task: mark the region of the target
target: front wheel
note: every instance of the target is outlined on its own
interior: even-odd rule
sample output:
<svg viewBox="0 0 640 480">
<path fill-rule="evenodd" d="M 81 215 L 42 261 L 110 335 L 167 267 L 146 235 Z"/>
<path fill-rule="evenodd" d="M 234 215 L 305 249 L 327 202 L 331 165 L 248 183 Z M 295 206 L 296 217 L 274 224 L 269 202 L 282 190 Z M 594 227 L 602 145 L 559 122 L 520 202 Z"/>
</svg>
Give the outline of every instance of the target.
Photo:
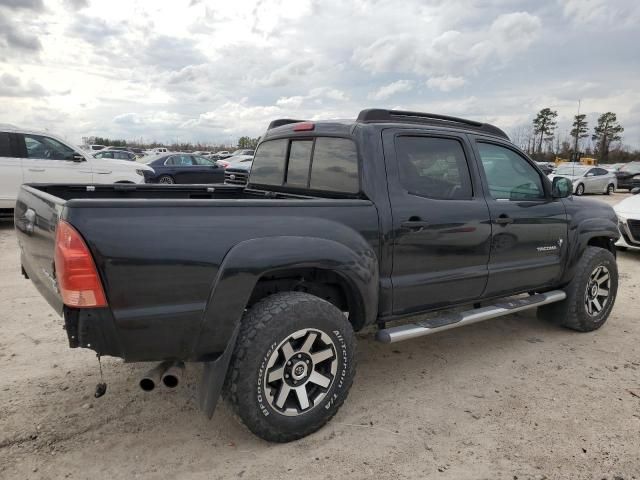
<svg viewBox="0 0 640 480">
<path fill-rule="evenodd" d="M 585 188 L 583 184 L 579 184 L 576 188 L 575 193 L 578 196 L 580 196 L 584 194 Z"/>
<path fill-rule="evenodd" d="M 585 251 L 576 270 L 574 277 L 564 290 L 568 297 L 563 301 L 543 306 L 538 309 L 539 317 L 578 331 L 585 332 L 596 330 L 606 322 L 612 310 L 616 297 L 618 285 L 618 272 L 615 258 L 612 253 L 605 249 L 592 246 L 588 246 Z"/>
<path fill-rule="evenodd" d="M 355 337 L 351 326 L 339 309 L 323 299 L 301 292 L 284 292 L 264 298 L 247 311 L 242 320 L 242 325 L 227 377 L 225 391 L 233 409 L 243 422 L 254 434 L 268 441 L 286 442 L 298 439 L 315 432 L 333 417 L 346 398 L 355 374 Z"/>
<path fill-rule="evenodd" d="M 607 186 L 606 195 L 610 195 L 614 193 L 615 191 L 615 186 L 612 184 L 610 184 Z"/>
</svg>

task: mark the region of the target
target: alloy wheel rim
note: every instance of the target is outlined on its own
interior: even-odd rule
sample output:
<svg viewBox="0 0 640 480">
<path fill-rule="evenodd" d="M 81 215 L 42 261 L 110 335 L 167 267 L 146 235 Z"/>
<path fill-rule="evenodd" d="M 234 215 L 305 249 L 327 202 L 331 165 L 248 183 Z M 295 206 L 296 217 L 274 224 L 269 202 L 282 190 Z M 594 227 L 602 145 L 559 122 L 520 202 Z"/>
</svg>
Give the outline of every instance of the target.
<svg viewBox="0 0 640 480">
<path fill-rule="evenodd" d="M 266 399 L 272 409 L 280 414 L 287 416 L 296 416 L 304 414 L 311 410 L 319 404 L 329 391 L 335 379 L 338 365 L 338 361 L 335 344 L 329 335 L 319 330 L 307 328 L 295 332 L 282 341 L 269 357 L 262 381 Z"/>
<path fill-rule="evenodd" d="M 173 182 L 171 178 L 167 177 L 162 177 L 159 183 L 166 184 L 173 184 Z"/>
<path fill-rule="evenodd" d="M 605 309 L 609 302 L 610 289 L 611 283 L 611 276 L 609 271 L 605 266 L 601 265 L 594 269 L 589 278 L 585 292 L 585 306 L 587 313 L 591 316 L 597 316 Z"/>
</svg>

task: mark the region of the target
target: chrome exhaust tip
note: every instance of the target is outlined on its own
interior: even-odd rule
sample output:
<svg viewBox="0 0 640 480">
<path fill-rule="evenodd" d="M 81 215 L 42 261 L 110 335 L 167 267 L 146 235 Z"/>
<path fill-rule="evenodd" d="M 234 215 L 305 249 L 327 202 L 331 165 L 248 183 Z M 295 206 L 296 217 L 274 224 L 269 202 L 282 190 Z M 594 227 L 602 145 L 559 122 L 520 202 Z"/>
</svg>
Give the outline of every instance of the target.
<svg viewBox="0 0 640 480">
<path fill-rule="evenodd" d="M 180 361 L 177 361 L 172 363 L 166 371 L 162 374 L 161 378 L 162 382 L 165 386 L 169 388 L 173 388 L 177 387 L 181 380 L 184 372 L 185 367 L 184 363 Z"/>
<path fill-rule="evenodd" d="M 160 382 L 163 375 L 171 365 L 171 362 L 165 362 L 162 362 L 155 367 L 146 372 L 146 373 L 141 379 L 139 383 L 140 388 L 144 391 L 149 392 L 155 389 Z"/>
</svg>

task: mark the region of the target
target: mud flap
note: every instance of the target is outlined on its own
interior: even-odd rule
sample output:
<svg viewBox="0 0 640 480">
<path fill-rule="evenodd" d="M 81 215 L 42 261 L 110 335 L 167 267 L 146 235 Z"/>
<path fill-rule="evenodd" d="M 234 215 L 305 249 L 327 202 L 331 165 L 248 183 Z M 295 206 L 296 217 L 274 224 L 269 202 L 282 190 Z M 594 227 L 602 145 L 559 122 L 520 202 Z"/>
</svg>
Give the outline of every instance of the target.
<svg viewBox="0 0 640 480">
<path fill-rule="evenodd" d="M 234 350 L 239 330 L 240 324 L 238 323 L 223 354 L 215 360 L 204 362 L 203 372 L 201 381 L 199 385 L 199 405 L 201 409 L 209 419 L 212 418 L 222 390 L 232 354 Z"/>
</svg>

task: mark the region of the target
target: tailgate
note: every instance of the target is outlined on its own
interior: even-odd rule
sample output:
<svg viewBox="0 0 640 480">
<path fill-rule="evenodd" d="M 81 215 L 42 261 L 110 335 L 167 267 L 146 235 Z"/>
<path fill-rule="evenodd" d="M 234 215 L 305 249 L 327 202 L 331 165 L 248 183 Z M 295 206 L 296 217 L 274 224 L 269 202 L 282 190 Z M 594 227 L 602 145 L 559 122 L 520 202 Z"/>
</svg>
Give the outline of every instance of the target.
<svg viewBox="0 0 640 480">
<path fill-rule="evenodd" d="M 15 209 L 14 220 L 18 242 L 21 253 L 21 263 L 24 271 L 47 301 L 58 313 L 62 314 L 63 304 L 55 278 L 54 258 L 56 230 L 57 224 L 65 202 L 64 200 L 39 190 L 34 186 L 23 185 L 20 190 Z"/>
</svg>

